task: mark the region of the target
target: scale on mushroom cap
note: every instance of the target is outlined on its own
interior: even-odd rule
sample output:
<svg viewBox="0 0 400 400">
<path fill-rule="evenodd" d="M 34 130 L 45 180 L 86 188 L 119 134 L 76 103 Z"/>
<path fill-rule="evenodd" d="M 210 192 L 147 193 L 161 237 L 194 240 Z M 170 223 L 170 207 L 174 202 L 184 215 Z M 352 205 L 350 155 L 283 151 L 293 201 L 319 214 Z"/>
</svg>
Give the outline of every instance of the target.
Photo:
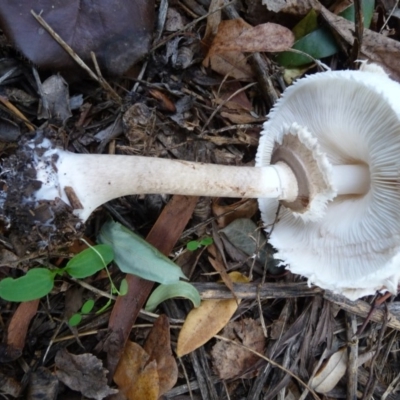
<svg viewBox="0 0 400 400">
<path fill-rule="evenodd" d="M 48 140 L 27 141 L 21 147 L 23 168 L 15 158 L 3 170 L 9 190 L 4 205 L 4 213 L 11 226 L 21 226 L 18 219 L 23 214 L 29 217 L 38 230 L 45 229 L 39 237 L 56 235 L 54 221 L 65 220 L 66 205 L 72 206 L 75 220 L 68 220 L 67 233 L 74 233 L 98 206 L 114 198 L 131 194 L 158 193 L 229 197 L 258 197 L 262 217 L 270 237 L 270 242 L 278 251 L 276 255 L 292 272 L 307 277 L 309 282 L 345 295 L 353 299 L 382 290 L 396 293 L 400 274 L 400 196 L 398 178 L 400 163 L 400 110 L 396 103 L 400 97 L 400 85 L 390 79 L 379 68 L 370 73 L 365 65 L 363 71 L 340 71 L 319 73 L 299 80 L 287 89 L 270 113 L 264 126 L 257 155 L 256 167 L 230 167 L 145 157 L 114 155 L 75 154 L 52 147 Z M 15 196 L 20 196 L 23 207 L 15 208 Z M 283 206 L 276 222 L 276 215 L 279 204 Z M 18 174 L 29 174 L 21 179 Z"/>
</svg>

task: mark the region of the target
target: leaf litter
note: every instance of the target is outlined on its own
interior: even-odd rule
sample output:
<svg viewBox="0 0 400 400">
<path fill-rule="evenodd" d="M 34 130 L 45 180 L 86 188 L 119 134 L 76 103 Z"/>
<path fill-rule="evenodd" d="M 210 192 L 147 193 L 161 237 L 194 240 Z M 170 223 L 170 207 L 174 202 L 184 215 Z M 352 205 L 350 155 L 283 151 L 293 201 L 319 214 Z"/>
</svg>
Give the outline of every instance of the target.
<svg viewBox="0 0 400 400">
<path fill-rule="evenodd" d="M 12 398 L 68 398 L 74 390 L 89 398 L 104 398 L 115 392 L 120 377 L 123 377 L 119 395 L 133 398 L 158 398 L 163 395 L 170 399 L 188 397 L 190 392 L 202 399 L 246 398 L 316 398 L 311 389 L 324 394 L 327 398 L 347 398 L 348 382 L 356 379 L 357 391 L 366 397 L 396 399 L 399 373 L 397 355 L 400 312 L 396 301 L 377 306 L 368 324 L 361 330 L 370 309 L 371 298 L 353 303 L 321 291 L 306 296 L 305 286 L 297 276 L 264 268 L 272 251 L 258 226 L 259 218 L 255 202 L 215 199 L 211 202 L 200 199 L 194 217 L 175 233 L 181 212 L 165 225 L 160 223 L 167 220 L 162 211 L 169 205 L 168 214 L 186 201 L 165 195 L 141 195 L 116 200 L 98 210 L 84 227 L 77 228 L 68 209 L 59 213 L 70 224 L 63 230 L 52 232 L 41 222 L 10 232 L 5 220 L 0 227 L 0 279 L 24 277 L 27 271 L 43 267 L 65 267 L 76 252 L 77 238 L 83 235 L 95 242 L 100 229 L 111 216 L 128 230 L 149 239 L 162 253 L 181 262 L 190 281 L 195 282 L 205 305 L 190 311 L 193 306 L 188 300 L 170 299 L 155 306 L 156 315 L 144 312 L 135 320 L 153 285 L 139 278 L 129 278 L 128 290 L 135 288 L 134 296 L 126 306 L 121 299 L 114 304 L 116 295 L 104 271 L 76 281 L 60 276 L 45 300 L 16 304 L 0 299 L 0 393 Z M 333 69 L 351 68 L 354 24 L 337 15 L 349 2 L 337 1 L 333 9 L 328 2 L 313 0 L 269 1 L 243 1 L 242 4 L 227 5 L 221 0 L 156 4 L 158 12 L 152 51 L 141 73 L 129 67 L 151 48 L 148 32 L 153 32 L 153 2 L 130 1 L 126 6 L 151 5 L 142 45 L 125 54 L 124 46 L 95 51 L 100 69 L 117 95 L 97 83 L 105 78 L 98 76 L 97 82 L 86 79 L 85 73 L 48 33 L 42 30 L 49 46 L 42 46 L 30 57 L 18 39 L 24 31 L 13 33 L 9 22 L 21 17 L 16 12 L 6 15 L 14 6 L 0 10 L 0 146 L 3 166 L 11 168 L 16 164 L 6 164 L 15 153 L 18 139 L 27 139 L 39 127 L 72 152 L 102 152 L 176 158 L 229 165 L 253 165 L 260 129 L 271 104 L 286 87 L 284 78 L 292 79 L 306 72 L 315 73 L 319 68 L 311 61 L 304 67 L 294 70 L 283 68 L 276 53 L 288 50 L 294 42 L 293 27 L 298 38 L 299 24 L 312 9 L 315 16 L 300 25 L 303 34 L 322 27 L 332 32 L 336 53 L 321 60 Z M 364 29 L 360 57 L 376 62 L 399 80 L 399 37 L 394 1 L 375 6 L 371 27 Z M 252 293 L 235 292 L 236 297 L 226 298 L 225 283 L 217 283 L 217 273 L 233 272 L 247 278 L 252 270 Z M 79 286 L 84 298 L 95 300 L 93 309 L 72 329 L 65 322 L 67 315 L 80 310 L 81 294 L 75 302 L 70 297 Z M 48 10 L 41 15 L 94 70 L 93 58 L 87 51 L 85 55 Z M 346 321 L 350 313 L 361 331 L 357 333 L 358 361 L 356 368 L 350 368 L 346 350 L 355 342 Z M 218 235 L 218 252 L 199 247 L 190 253 L 184 247 L 188 241 Z M 278 368 L 241 347 L 212 337 L 218 333 L 263 355 L 283 368 Z M 117 288 L 124 275 L 113 263 L 108 271 Z M 265 63 L 264 69 L 254 68 L 254 52 L 260 52 Z M 22 14 L 29 15 L 29 29 L 42 29 L 30 14 L 29 4 Z M 74 26 L 78 27 L 87 15 L 87 8 L 77 11 Z M 260 296 L 267 284 L 281 285 L 281 290 Z M 122 362 L 126 356 L 129 367 L 118 367 L 118 374 L 113 373 L 113 359 Z M 125 265 L 134 257 L 124 250 L 119 259 Z M 111 66 L 107 61 L 111 53 L 124 62 Z M 27 240 L 33 237 L 45 244 L 39 247 L 30 247 Z M 60 238 L 49 249 L 46 244 L 51 233 Z M 62 60 L 49 56 L 53 50 L 63 55 Z M 290 371 L 309 387 L 308 388 L 285 371 Z M 139 384 L 131 386 L 133 371 Z M 95 10 L 96 18 L 109 9 Z M 4 174 L 1 177 L 3 190 L 7 188 Z M 219 231 L 210 222 L 214 218 L 219 224 Z M 74 77 L 64 71 L 74 67 Z M 182 356 L 178 368 L 175 352 Z M 23 54 L 33 62 L 33 66 L 20 56 Z M 239 287 L 228 281 L 231 290 Z M 160 270 L 161 280 L 169 280 Z M 18 159 L 22 169 L 26 160 Z M 108 337 L 104 328 L 112 328 Z"/>
</svg>

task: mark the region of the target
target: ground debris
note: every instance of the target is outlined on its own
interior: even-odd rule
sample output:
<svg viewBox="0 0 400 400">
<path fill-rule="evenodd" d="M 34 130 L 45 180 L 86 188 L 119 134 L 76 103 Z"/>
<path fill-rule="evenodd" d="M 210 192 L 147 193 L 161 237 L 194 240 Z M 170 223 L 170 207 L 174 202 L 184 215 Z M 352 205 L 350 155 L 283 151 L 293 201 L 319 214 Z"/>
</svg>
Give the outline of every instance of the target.
<svg viewBox="0 0 400 400">
<path fill-rule="evenodd" d="M 36 136 L 23 139 L 15 154 L 4 160 L 2 168 L 3 189 L 0 194 L 2 203 L 0 216 L 9 228 L 9 237 L 17 254 L 21 256 L 28 252 L 38 251 L 46 249 L 51 250 L 61 245 L 66 245 L 82 234 L 83 226 L 79 218 L 74 215 L 71 207 L 58 198 L 53 201 L 42 200 L 36 201 L 35 192 L 40 189 L 41 183 L 37 178 L 37 171 L 35 167 L 38 158 L 44 150 L 40 145 L 44 139 L 54 134 L 50 131 L 39 131 Z"/>
<path fill-rule="evenodd" d="M 72 355 L 65 349 L 58 352 L 55 358 L 55 363 L 57 368 L 56 373 L 57 378 L 73 390 L 81 392 L 84 396 L 98 400 L 101 400 L 110 395 L 118 393 L 118 391 L 107 386 L 107 371 L 103 366 L 101 361 L 92 354 Z"/>
</svg>

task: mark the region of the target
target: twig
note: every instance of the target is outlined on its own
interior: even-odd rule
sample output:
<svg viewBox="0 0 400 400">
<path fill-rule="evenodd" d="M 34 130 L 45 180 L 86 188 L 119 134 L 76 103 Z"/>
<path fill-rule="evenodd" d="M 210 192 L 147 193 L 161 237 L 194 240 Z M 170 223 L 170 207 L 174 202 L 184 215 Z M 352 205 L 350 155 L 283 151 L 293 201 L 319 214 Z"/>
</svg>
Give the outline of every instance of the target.
<svg viewBox="0 0 400 400">
<path fill-rule="evenodd" d="M 359 59 L 359 55 L 362 45 L 364 25 L 364 19 L 363 12 L 361 4 L 361 0 L 354 0 L 355 22 L 355 29 L 353 45 L 351 51 L 351 57 L 350 62 L 352 66 L 355 61 Z"/>
<path fill-rule="evenodd" d="M 357 380 L 358 374 L 357 375 L 358 368 L 358 337 L 356 336 L 357 326 L 357 320 L 355 314 L 346 313 L 346 327 L 348 352 L 347 373 L 347 400 L 353 400 L 357 397 L 356 395 L 358 379 Z"/>
</svg>

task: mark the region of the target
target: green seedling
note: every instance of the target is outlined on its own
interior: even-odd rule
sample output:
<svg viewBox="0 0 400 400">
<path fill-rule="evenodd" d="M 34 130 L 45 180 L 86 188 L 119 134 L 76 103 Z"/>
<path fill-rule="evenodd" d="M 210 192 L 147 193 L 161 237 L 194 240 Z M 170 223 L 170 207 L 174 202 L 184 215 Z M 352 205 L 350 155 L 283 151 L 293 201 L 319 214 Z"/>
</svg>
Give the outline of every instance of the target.
<svg viewBox="0 0 400 400">
<path fill-rule="evenodd" d="M 42 267 L 29 270 L 25 276 L 16 279 L 6 278 L 0 281 L 0 298 L 9 301 L 20 302 L 38 299 L 50 293 L 53 288 L 56 277 L 65 274 L 77 279 L 83 279 L 93 275 L 104 268 L 109 278 L 111 285 L 110 294 L 122 296 L 128 292 L 128 285 L 126 279 L 122 280 L 119 289 L 114 284 L 107 268 L 108 264 L 113 261 L 117 264 L 120 270 L 167 286 L 155 294 L 152 300 L 153 306 L 167 298 L 176 297 L 189 298 L 196 305 L 200 299 L 197 290 L 188 283 L 180 282 L 180 278 L 187 279 L 178 266 L 142 238 L 116 222 L 109 221 L 103 225 L 98 239 L 102 244 L 91 246 L 75 256 L 62 268 L 47 269 Z M 83 316 L 88 312 L 86 308 L 82 308 L 82 310 L 71 317 L 69 322 L 71 326 L 78 325 Z M 213 243 L 212 238 L 206 237 L 199 241 L 194 241 L 193 250 L 203 246 L 207 246 Z M 97 310 L 96 314 L 101 313 L 111 305 L 111 297 L 101 309 Z"/>
<path fill-rule="evenodd" d="M 7 301 L 20 302 L 35 300 L 45 296 L 50 293 L 54 286 L 54 281 L 57 276 L 61 276 L 65 273 L 74 278 L 81 279 L 92 275 L 104 268 L 108 271 L 106 267 L 113 260 L 114 256 L 112 246 L 101 244 L 89 248 L 74 256 L 67 264 L 64 268 L 46 269 L 48 268 L 36 268 L 28 271 L 25 276 L 18 278 L 6 278 L 0 281 L 0 297 Z"/>
<path fill-rule="evenodd" d="M 210 237 L 206 237 L 200 240 L 195 240 L 188 242 L 186 246 L 187 250 L 192 251 L 194 251 L 202 247 L 202 246 L 206 246 L 205 247 L 210 245 L 213 244 L 213 239 Z"/>
<path fill-rule="evenodd" d="M 80 312 L 76 313 L 77 314 L 72 315 L 68 322 L 71 327 L 76 326 L 81 322 L 82 318 L 83 315 L 88 314 L 92 311 L 93 308 L 95 303 L 93 299 L 90 299 L 85 302 L 81 308 Z"/>
</svg>

